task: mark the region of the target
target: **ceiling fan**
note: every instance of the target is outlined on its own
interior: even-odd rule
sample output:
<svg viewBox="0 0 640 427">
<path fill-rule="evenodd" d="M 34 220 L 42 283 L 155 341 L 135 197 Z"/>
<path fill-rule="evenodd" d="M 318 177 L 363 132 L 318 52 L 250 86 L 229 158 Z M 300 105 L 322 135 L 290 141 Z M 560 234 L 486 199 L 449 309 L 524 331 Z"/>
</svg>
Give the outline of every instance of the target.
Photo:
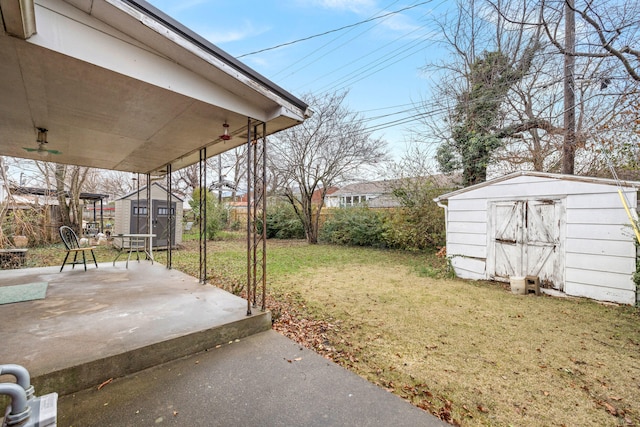
<svg viewBox="0 0 640 427">
<path fill-rule="evenodd" d="M 62 154 L 60 151 L 52 149 L 47 149 L 46 144 L 48 143 L 47 138 L 47 134 L 48 130 L 44 128 L 37 128 L 38 132 L 37 140 L 38 146 L 37 148 L 24 147 L 22 148 L 28 152 L 35 152 L 44 157 L 50 154 Z"/>
</svg>

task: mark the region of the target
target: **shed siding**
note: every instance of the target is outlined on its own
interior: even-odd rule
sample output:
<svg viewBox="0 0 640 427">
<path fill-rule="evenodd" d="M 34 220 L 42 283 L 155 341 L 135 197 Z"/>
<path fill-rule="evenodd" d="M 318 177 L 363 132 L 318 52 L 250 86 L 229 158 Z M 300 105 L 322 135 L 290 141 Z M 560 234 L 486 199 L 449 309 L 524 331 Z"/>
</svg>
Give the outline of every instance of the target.
<svg viewBox="0 0 640 427">
<path fill-rule="evenodd" d="M 463 242 L 458 243 L 448 242 L 447 249 L 448 253 L 454 253 L 458 254 L 463 253 L 467 256 L 470 257 L 482 259 L 486 259 L 487 255 L 487 248 L 486 244 L 479 244 L 471 245 L 467 243 Z"/>
<path fill-rule="evenodd" d="M 486 210 L 483 205 L 481 210 L 477 210 L 457 211 L 450 212 L 449 219 L 450 223 L 460 222 L 467 223 L 486 223 L 487 219 L 487 214 Z"/>
<path fill-rule="evenodd" d="M 636 268 L 636 252 L 633 232 L 615 186 L 605 183 L 548 177 L 520 175 L 453 195 L 448 199 L 447 220 L 447 251 L 458 277 L 470 279 L 488 279 L 487 262 L 488 249 L 490 242 L 488 225 L 491 221 L 489 210 L 491 203 L 498 201 L 535 200 L 563 200 L 566 226 L 565 233 L 560 249 L 564 262 L 564 290 L 566 294 L 629 304 L 636 303 L 636 288 L 631 278 Z M 627 187 L 624 191 L 630 206 L 637 206 L 637 188 Z"/>
<path fill-rule="evenodd" d="M 611 240 L 628 241 L 633 238 L 631 230 L 627 230 L 625 226 L 620 224 L 575 224 L 567 223 L 567 238 L 570 239 L 577 238 L 575 239 L 598 240 Z"/>
<path fill-rule="evenodd" d="M 583 297 L 604 301 L 612 301 L 630 305 L 635 303 L 635 299 L 629 300 L 628 296 L 631 290 L 623 291 L 611 288 L 604 287 L 600 285 L 596 286 L 582 283 L 572 282 L 570 284 L 565 290 L 568 295 Z"/>
<path fill-rule="evenodd" d="M 571 253 L 567 251 L 566 256 L 566 261 L 567 265 L 577 269 L 588 271 L 599 271 L 607 273 L 616 273 L 625 274 L 635 268 L 635 259 L 630 257 L 629 258 L 600 254 Z"/>
<path fill-rule="evenodd" d="M 486 248 L 486 234 L 480 234 L 458 233 L 451 233 L 451 236 L 447 238 L 447 243 L 456 243 L 465 246 L 482 246 Z"/>
<path fill-rule="evenodd" d="M 487 228 L 487 222 L 450 222 L 449 225 L 448 230 L 453 233 L 470 234 L 486 234 Z"/>
<path fill-rule="evenodd" d="M 635 258 L 635 248 L 624 241 L 610 240 L 599 240 L 594 244 L 594 239 L 577 239 L 567 239 L 565 245 L 566 253 L 594 254 L 599 255 L 619 256 L 624 257 Z"/>
<path fill-rule="evenodd" d="M 476 280 L 481 280 L 486 279 L 486 274 L 485 270 L 486 262 L 483 260 L 466 257 L 455 257 L 451 257 L 451 263 L 456 272 L 457 276 L 462 278 Z"/>
<path fill-rule="evenodd" d="M 121 199 L 115 202 L 115 215 L 114 234 L 122 234 L 130 232 L 131 210 L 130 201 Z"/>
</svg>

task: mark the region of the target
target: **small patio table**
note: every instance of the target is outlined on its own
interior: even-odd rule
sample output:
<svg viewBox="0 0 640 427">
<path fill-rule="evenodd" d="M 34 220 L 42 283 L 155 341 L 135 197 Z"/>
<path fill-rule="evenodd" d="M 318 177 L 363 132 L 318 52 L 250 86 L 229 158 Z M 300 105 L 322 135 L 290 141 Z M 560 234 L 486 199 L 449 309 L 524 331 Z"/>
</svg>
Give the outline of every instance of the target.
<svg viewBox="0 0 640 427">
<path fill-rule="evenodd" d="M 152 265 L 154 260 L 151 242 L 151 238 L 156 238 L 155 234 L 124 233 L 125 234 L 116 234 L 111 237 L 122 239 L 122 244 L 118 253 L 113 262 L 114 267 L 115 263 L 122 253 L 126 250 L 125 245 L 125 241 L 129 243 L 127 260 L 126 264 L 126 268 L 128 268 L 128 263 L 134 250 L 135 252 L 139 263 L 140 259 L 139 254 L 141 248 L 148 259 L 151 259 Z"/>
</svg>

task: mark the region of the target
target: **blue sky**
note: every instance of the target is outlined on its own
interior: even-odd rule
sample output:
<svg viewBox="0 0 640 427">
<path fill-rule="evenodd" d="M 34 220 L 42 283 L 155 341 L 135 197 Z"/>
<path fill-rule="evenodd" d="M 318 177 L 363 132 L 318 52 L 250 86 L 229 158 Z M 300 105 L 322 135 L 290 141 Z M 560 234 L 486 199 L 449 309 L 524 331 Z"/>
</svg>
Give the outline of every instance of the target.
<svg viewBox="0 0 640 427">
<path fill-rule="evenodd" d="M 384 123 L 407 120 L 414 113 L 411 106 L 427 96 L 428 78 L 421 71 L 421 67 L 438 55 L 437 41 L 440 37 L 431 22 L 446 11 L 447 1 L 401 0 L 202 0 L 150 0 L 150 3 L 229 53 L 296 96 L 300 96 L 307 92 L 320 92 L 348 89 L 347 106 L 367 118 L 389 115 L 366 123 L 376 134 L 389 142 L 391 151 L 396 156 L 404 150 L 406 129 L 411 123 L 388 127 Z M 256 54 L 247 54 L 320 34 L 331 33 Z M 372 21 L 334 32 L 330 31 L 370 19 Z M 385 18 L 375 18 L 387 14 Z"/>
</svg>

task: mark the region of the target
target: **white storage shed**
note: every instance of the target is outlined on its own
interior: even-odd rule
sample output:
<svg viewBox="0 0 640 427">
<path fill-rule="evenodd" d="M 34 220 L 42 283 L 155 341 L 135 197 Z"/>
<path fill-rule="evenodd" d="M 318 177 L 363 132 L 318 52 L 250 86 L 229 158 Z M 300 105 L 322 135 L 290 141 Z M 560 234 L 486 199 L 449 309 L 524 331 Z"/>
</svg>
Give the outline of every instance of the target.
<svg viewBox="0 0 640 427">
<path fill-rule="evenodd" d="M 149 233 L 149 214 L 151 223 L 151 233 L 157 236 L 153 239 L 153 248 L 167 248 L 169 232 L 171 232 L 172 247 L 182 243 L 183 225 L 183 200 L 174 194 L 171 195 L 171 212 L 168 206 L 168 190 L 163 186 L 157 183 L 151 183 L 151 199 L 152 209 L 148 211 L 147 191 L 145 186 L 115 201 L 115 219 L 114 234 Z M 116 247 L 128 247 L 130 240 L 115 237 L 113 242 Z M 169 212 L 173 215 L 172 227 L 169 231 Z"/>
<path fill-rule="evenodd" d="M 637 208 L 640 182 L 634 182 L 566 175 L 532 172 L 517 172 L 503 177 L 445 194 L 434 200 L 445 209 L 447 254 L 458 277 L 479 280 L 509 281 L 512 276 L 538 276 L 543 288 L 553 289 L 570 295 L 634 305 L 640 297 L 632 276 L 636 271 L 637 252 L 634 233 L 619 193 L 620 188 L 634 214 Z"/>
</svg>

